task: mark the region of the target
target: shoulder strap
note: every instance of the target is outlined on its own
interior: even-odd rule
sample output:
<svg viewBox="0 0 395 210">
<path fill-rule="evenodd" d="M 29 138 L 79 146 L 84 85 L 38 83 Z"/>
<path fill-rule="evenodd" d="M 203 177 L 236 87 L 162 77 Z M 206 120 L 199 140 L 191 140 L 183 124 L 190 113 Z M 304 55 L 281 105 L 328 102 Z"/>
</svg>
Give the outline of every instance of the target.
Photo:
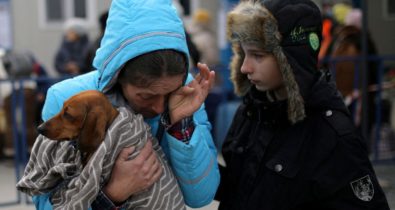
<svg viewBox="0 0 395 210">
<path fill-rule="evenodd" d="M 349 134 L 353 132 L 354 128 L 353 122 L 352 121 L 349 116 L 344 113 L 340 111 L 334 110 L 327 110 L 322 113 L 323 117 L 336 132 L 339 136 L 344 136 Z"/>
</svg>

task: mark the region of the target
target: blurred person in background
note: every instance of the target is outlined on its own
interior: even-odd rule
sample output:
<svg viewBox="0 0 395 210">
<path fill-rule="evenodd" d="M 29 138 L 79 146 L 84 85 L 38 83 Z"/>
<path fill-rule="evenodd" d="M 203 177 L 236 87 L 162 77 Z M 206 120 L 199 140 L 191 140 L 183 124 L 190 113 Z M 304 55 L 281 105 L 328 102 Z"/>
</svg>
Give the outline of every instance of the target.
<svg viewBox="0 0 395 210">
<path fill-rule="evenodd" d="M 58 73 L 62 76 L 74 76 L 88 71 L 85 61 L 85 54 L 88 48 L 89 44 L 89 40 L 85 23 L 80 19 L 69 19 L 65 24 L 65 31 L 64 35 L 62 39 L 61 45 L 58 50 L 55 57 L 55 67 Z"/>
<path fill-rule="evenodd" d="M 103 37 L 106 26 L 106 22 L 108 17 L 108 11 L 105 11 L 100 15 L 99 20 L 100 29 L 100 33 L 96 39 L 91 43 L 90 44 L 86 52 L 85 59 L 86 59 L 86 63 L 85 63 L 87 71 L 89 71 L 94 70 L 93 61 L 94 57 L 96 53 L 96 50 L 100 47 L 100 43 L 102 38 Z"/>
<path fill-rule="evenodd" d="M 361 29 L 362 21 L 362 11 L 359 9 L 351 9 L 345 15 L 343 24 L 338 29 L 333 39 L 331 49 L 328 53 L 329 53 L 330 58 L 346 59 L 346 60 L 334 62 L 332 66 L 335 70 L 336 85 L 343 97 L 346 104 L 354 116 L 354 121 L 359 130 L 362 123 L 361 115 L 363 107 L 362 106 L 362 67 L 363 63 L 359 59 L 362 54 L 362 33 Z M 377 52 L 376 45 L 369 32 L 367 34 L 367 54 L 368 58 L 367 69 L 367 76 L 368 86 L 377 84 L 377 78 L 378 62 L 368 57 L 376 56 Z M 368 137 L 375 121 L 375 115 L 376 101 L 375 103 L 376 91 L 368 91 L 367 117 L 368 129 Z"/>
<path fill-rule="evenodd" d="M 189 52 L 190 68 L 192 70 L 198 69 L 197 68 L 197 63 L 201 61 L 201 53 L 194 42 L 193 42 L 190 34 L 186 29 L 185 32 L 186 40 Z M 172 3 L 173 5 L 176 9 L 178 15 L 182 20 L 184 23 L 184 9 L 183 7 L 178 0 L 173 0 Z"/>
<path fill-rule="evenodd" d="M 217 47 L 214 33 L 210 30 L 212 18 L 208 10 L 203 9 L 199 9 L 194 12 L 192 19 L 191 24 L 187 29 L 191 36 L 193 42 L 201 54 L 201 62 L 205 63 L 209 66 L 214 66 L 219 64 L 218 48 Z"/>
<path fill-rule="evenodd" d="M 322 23 L 323 21 L 322 37 L 321 46 L 319 54 L 319 59 L 324 59 L 326 56 L 332 42 L 333 38 L 334 31 L 335 31 L 338 24 L 334 17 L 333 16 L 333 0 L 324 0 L 322 3 L 322 19 L 323 17 Z"/>
</svg>

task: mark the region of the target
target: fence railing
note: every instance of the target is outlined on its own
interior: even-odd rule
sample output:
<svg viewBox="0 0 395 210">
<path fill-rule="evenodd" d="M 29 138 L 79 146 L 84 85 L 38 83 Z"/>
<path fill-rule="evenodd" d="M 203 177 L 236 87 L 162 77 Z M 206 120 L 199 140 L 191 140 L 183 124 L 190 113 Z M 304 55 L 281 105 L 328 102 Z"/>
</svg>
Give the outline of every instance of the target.
<svg viewBox="0 0 395 210">
<path fill-rule="evenodd" d="M 44 85 L 42 83 L 51 84 L 61 80 L 47 77 L 43 77 L 41 78 L 31 78 L 9 79 L 0 79 L 0 107 L 4 114 L 2 121 L 6 127 L 1 130 L 3 139 L 0 139 L 2 145 L 5 147 L 7 142 L 12 145 L 12 152 L 11 156 L 14 160 L 15 184 L 19 181 L 23 175 L 24 169 L 28 161 L 29 155 L 29 151 L 27 141 L 28 128 L 35 128 L 35 125 L 28 125 L 27 119 L 27 115 L 40 116 L 35 113 L 27 113 L 26 108 L 29 106 L 36 105 L 37 101 L 27 100 L 26 95 L 26 89 L 33 90 L 33 93 L 38 90 L 40 85 Z M 16 205 L 23 202 L 30 203 L 30 198 L 18 191 L 16 191 L 15 199 L 8 201 L 0 202 L 0 208 L 12 205 Z M 0 148 L 2 153 L 3 153 L 5 148 Z M 8 110 L 4 109 L 8 106 Z M 37 112 L 41 110 L 33 110 Z"/>
<path fill-rule="evenodd" d="M 384 158 L 380 153 L 383 148 L 381 147 L 383 139 L 381 130 L 383 121 L 383 99 L 389 100 L 392 104 L 395 100 L 393 101 L 391 94 L 383 98 L 383 91 L 389 92 L 395 89 L 395 76 L 392 81 L 387 78 L 387 82 L 384 79 L 385 74 L 388 74 L 388 71 L 395 71 L 395 55 L 385 55 L 381 56 L 368 56 L 365 58 L 361 56 L 356 56 L 328 58 L 322 60 L 321 65 L 326 66 L 330 69 L 335 79 L 341 72 L 349 69 L 339 68 L 340 65 L 347 63 L 352 64 L 345 67 L 354 66 L 353 73 L 353 96 L 355 100 L 360 99 L 360 103 L 354 103 L 350 110 L 355 120 L 359 116 L 355 116 L 360 114 L 366 118 L 361 120 L 372 120 L 375 122 L 365 122 L 372 124 L 372 127 L 368 126 L 361 126 L 361 129 L 371 129 L 369 130 L 361 130 L 361 134 L 368 134 L 368 136 L 364 136 L 367 141 L 367 145 L 370 145 L 369 140 L 373 137 L 371 148 L 371 159 L 375 162 L 382 162 L 389 161 L 393 162 L 395 159 L 395 139 L 389 139 L 393 142 L 387 146 L 392 148 L 387 148 L 392 153 L 386 156 L 392 156 L 392 158 Z M 364 111 L 371 110 L 375 114 L 369 113 L 357 113 L 361 107 Z M 369 119 L 368 115 L 374 115 L 374 119 Z M 390 118 L 387 121 L 391 122 L 391 116 L 385 116 L 385 118 Z M 361 100 L 365 96 L 367 100 Z M 373 106 L 374 109 L 370 108 L 367 106 Z M 391 107 L 389 107 L 389 112 L 391 112 Z M 362 68 L 364 64 L 366 68 Z M 373 101 L 373 103 L 369 103 L 369 101 Z"/>
</svg>

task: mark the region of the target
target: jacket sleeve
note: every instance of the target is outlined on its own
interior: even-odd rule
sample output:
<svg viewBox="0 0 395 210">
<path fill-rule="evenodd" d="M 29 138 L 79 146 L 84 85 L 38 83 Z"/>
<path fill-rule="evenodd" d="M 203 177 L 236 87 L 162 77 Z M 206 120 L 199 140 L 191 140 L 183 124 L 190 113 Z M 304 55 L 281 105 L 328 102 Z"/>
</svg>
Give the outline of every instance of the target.
<svg viewBox="0 0 395 210">
<path fill-rule="evenodd" d="M 59 101 L 56 96 L 55 92 L 57 92 L 52 88 L 48 88 L 46 99 L 42 110 L 42 118 L 45 122 L 46 121 L 55 115 L 60 111 L 61 107 L 61 106 L 58 101 Z"/>
<path fill-rule="evenodd" d="M 166 149 L 169 153 L 167 156 L 170 160 L 174 172 L 182 190 L 186 204 L 193 208 L 201 207 L 207 205 L 212 202 L 219 184 L 220 178 L 217 160 L 217 152 L 210 132 L 211 128 L 211 125 L 208 121 L 207 115 L 203 104 L 193 117 L 195 128 L 190 143 L 186 144 L 176 139 L 167 133 L 165 133 L 164 139 L 168 144 Z"/>
<path fill-rule="evenodd" d="M 49 199 L 50 193 L 46 193 L 48 194 L 45 194 L 37 196 L 32 196 L 33 203 L 34 203 L 37 210 L 51 210 L 53 209 L 52 204 L 51 204 Z"/>
<path fill-rule="evenodd" d="M 314 163 L 315 167 L 314 170 L 312 190 L 317 199 L 320 199 L 320 204 L 324 207 L 330 209 L 381 209 L 379 210 L 389 209 L 384 192 L 379 184 L 373 167 L 369 159 L 366 144 L 356 130 L 351 119 L 343 113 L 334 110 L 332 115 L 324 117 L 326 123 L 319 123 L 321 132 L 321 138 L 315 138 L 319 146 L 314 149 L 314 159 L 318 161 Z"/>
</svg>

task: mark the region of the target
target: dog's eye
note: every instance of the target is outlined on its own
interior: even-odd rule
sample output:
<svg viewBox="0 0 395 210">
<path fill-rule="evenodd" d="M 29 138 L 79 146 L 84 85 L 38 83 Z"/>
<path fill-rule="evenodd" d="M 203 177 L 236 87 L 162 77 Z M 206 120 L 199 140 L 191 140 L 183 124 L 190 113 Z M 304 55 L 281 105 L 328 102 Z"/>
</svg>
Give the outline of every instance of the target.
<svg viewBox="0 0 395 210">
<path fill-rule="evenodd" d="M 73 121 L 74 119 L 74 117 L 67 112 L 64 112 L 63 116 L 66 120 Z"/>
</svg>

